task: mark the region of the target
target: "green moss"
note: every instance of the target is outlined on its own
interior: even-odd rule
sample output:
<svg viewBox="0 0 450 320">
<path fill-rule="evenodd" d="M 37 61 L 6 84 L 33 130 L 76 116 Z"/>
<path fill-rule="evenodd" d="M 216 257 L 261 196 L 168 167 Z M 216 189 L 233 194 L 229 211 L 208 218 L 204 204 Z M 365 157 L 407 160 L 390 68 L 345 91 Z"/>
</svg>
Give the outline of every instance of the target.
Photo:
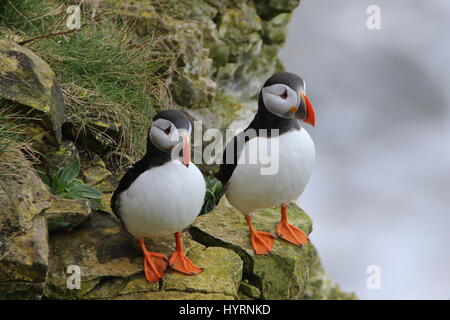
<svg viewBox="0 0 450 320">
<path fill-rule="evenodd" d="M 261 292 L 261 299 L 301 299 L 304 293 L 309 270 L 309 251 L 313 247 L 310 243 L 303 248 L 300 248 L 284 241 L 275 241 L 271 254 L 267 256 L 255 255 L 251 246 L 248 227 L 242 214 L 232 207 L 223 196 L 218 206 L 208 214 L 197 218 L 190 230 L 192 235 L 195 240 L 205 245 L 222 247 L 232 250 L 239 255 L 243 262 L 244 268 L 244 277 Z M 279 220 L 279 208 L 272 208 L 257 211 L 253 216 L 253 221 L 255 229 L 275 234 L 275 228 Z M 308 235 L 312 229 L 311 219 L 299 208 L 295 204 L 291 204 L 288 209 L 290 223 L 302 229 Z"/>
<path fill-rule="evenodd" d="M 218 91 L 218 92 L 213 102 L 212 108 L 215 113 L 220 116 L 218 117 L 226 121 L 221 123 L 221 127 L 225 128 L 235 120 L 237 119 L 240 113 L 244 107 L 243 104 L 238 101 L 238 99 L 229 94 L 224 91 Z"/>
<path fill-rule="evenodd" d="M 199 245 L 189 250 L 188 256 L 194 264 L 205 270 L 194 277 L 186 277 L 185 275 L 175 272 L 167 277 L 164 281 L 163 290 L 168 291 L 195 292 L 202 293 L 217 293 L 237 297 L 237 293 L 242 276 L 242 261 L 237 254 L 230 250 L 218 247 L 213 247 L 205 248 Z"/>
</svg>

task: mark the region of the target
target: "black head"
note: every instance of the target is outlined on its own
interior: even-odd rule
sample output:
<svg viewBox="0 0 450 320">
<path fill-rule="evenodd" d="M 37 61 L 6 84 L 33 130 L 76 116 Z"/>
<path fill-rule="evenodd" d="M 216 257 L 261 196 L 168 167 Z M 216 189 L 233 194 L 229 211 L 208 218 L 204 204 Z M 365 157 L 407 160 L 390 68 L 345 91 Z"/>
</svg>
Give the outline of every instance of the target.
<svg viewBox="0 0 450 320">
<path fill-rule="evenodd" d="M 170 121 L 175 127 L 177 129 L 184 129 L 189 131 L 191 130 L 191 126 L 190 122 L 186 116 L 181 112 L 173 109 L 168 109 L 170 110 L 164 110 L 159 112 L 154 116 L 153 121 L 154 122 L 159 119 L 162 119 Z"/>
<path fill-rule="evenodd" d="M 271 86 L 275 84 L 282 84 L 286 85 L 296 92 L 301 92 L 302 90 L 305 91 L 305 83 L 303 79 L 295 74 L 288 72 L 280 72 L 273 75 L 264 83 L 263 88 Z"/>
<path fill-rule="evenodd" d="M 188 165 L 190 158 L 190 148 L 189 143 L 191 131 L 192 130 L 190 122 L 184 114 L 176 110 L 162 110 L 153 118 L 153 122 L 149 130 L 147 151 L 150 151 L 155 147 L 164 153 L 168 154 L 177 153 L 182 149 L 183 158 L 182 162 L 186 165 Z"/>
<path fill-rule="evenodd" d="M 267 111 L 281 118 L 293 118 L 295 117 L 314 126 L 315 120 L 314 111 L 310 102 L 306 95 L 306 89 L 304 80 L 300 77 L 292 73 L 286 72 L 281 72 L 273 75 L 265 82 L 260 95 L 260 102 Z"/>
</svg>

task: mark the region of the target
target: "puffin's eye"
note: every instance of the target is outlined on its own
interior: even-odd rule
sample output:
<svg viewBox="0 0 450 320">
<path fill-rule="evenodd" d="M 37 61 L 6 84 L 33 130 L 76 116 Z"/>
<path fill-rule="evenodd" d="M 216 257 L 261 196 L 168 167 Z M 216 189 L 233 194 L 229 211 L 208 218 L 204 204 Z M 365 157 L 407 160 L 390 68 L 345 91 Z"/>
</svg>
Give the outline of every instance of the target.
<svg viewBox="0 0 450 320">
<path fill-rule="evenodd" d="M 162 131 L 164 131 L 165 134 L 166 132 L 166 135 L 170 135 L 170 126 Z"/>
<path fill-rule="evenodd" d="M 283 94 L 280 95 L 281 98 L 286 99 L 287 99 L 288 95 L 287 90 L 286 88 L 283 93 Z"/>
</svg>

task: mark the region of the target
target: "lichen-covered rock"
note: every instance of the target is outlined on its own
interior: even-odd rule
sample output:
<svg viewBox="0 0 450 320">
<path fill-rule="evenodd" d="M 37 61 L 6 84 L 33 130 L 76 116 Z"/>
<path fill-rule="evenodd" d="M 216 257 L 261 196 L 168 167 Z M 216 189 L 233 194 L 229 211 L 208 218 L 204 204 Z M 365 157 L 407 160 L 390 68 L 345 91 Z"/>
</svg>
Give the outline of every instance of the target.
<svg viewBox="0 0 450 320">
<path fill-rule="evenodd" d="M 118 221 L 111 216 L 99 213 L 94 213 L 89 221 L 79 228 L 67 233 L 58 233 L 51 236 L 49 243 L 50 248 L 49 265 L 45 296 L 54 299 L 71 299 L 82 298 L 94 290 L 98 290 L 100 284 L 105 285 L 105 279 L 109 279 L 130 277 L 142 272 L 142 261 L 139 255 L 139 249 L 126 233 L 122 230 Z M 81 289 L 69 289 L 66 284 L 68 276 L 67 268 L 72 265 L 81 267 Z M 148 284 L 148 290 L 154 290 L 154 286 Z"/>
<path fill-rule="evenodd" d="M 171 274 L 164 282 L 164 290 L 169 291 L 196 292 L 203 293 L 216 293 L 238 298 L 238 290 L 242 276 L 242 261 L 238 255 L 232 251 L 224 248 L 216 247 L 212 247 L 206 248 L 200 245 L 197 245 L 189 251 L 189 256 L 192 262 L 205 270 L 195 277 L 190 277 L 177 273 Z"/>
<path fill-rule="evenodd" d="M 26 140 L 30 141 L 30 144 L 35 150 L 39 150 L 47 156 L 47 151 L 49 147 L 57 146 L 58 142 L 53 134 L 50 129 L 44 127 L 40 121 L 28 121 L 26 126 L 21 127 L 23 135 L 26 137 Z M 64 143 L 67 141 L 63 141 L 60 143 Z"/>
<path fill-rule="evenodd" d="M 264 20 L 268 20 L 277 15 L 281 13 L 285 13 L 292 12 L 299 4 L 301 0 L 254 0 L 256 9 L 258 13 Z"/>
<path fill-rule="evenodd" d="M 301 248 L 280 239 L 276 240 L 271 254 L 266 256 L 254 254 L 250 240 L 248 227 L 242 214 L 232 207 L 224 196 L 217 207 L 208 214 L 198 217 L 191 227 L 190 232 L 195 240 L 206 245 L 219 246 L 232 250 L 238 254 L 243 261 L 244 277 L 239 288 L 238 297 L 245 300 L 252 299 L 356 299 L 355 294 L 342 292 L 339 287 L 331 281 L 321 265 L 315 247 L 310 243 Z M 274 234 L 276 226 L 280 218 L 279 208 L 259 210 L 253 215 L 253 221 L 256 229 Z M 312 221 L 296 204 L 291 204 L 288 210 L 289 222 L 298 227 L 308 234 L 312 229 Z"/>
<path fill-rule="evenodd" d="M 287 34 L 287 26 L 291 20 L 292 14 L 290 13 L 283 13 L 276 16 L 272 19 L 268 21 L 263 21 L 263 38 L 265 43 L 274 44 L 281 44 L 285 41 Z"/>
<path fill-rule="evenodd" d="M 184 244 L 188 256 L 199 266 L 205 268 L 204 272 L 194 277 L 168 272 L 162 283 L 148 283 L 144 277 L 142 257 L 137 241 L 127 234 L 121 226 L 119 221 L 110 215 L 94 212 L 90 220 L 72 232 L 55 234 L 50 237 L 50 246 L 49 269 L 46 286 L 45 296 L 54 299 L 154 299 L 167 297 L 180 298 L 197 297 L 207 299 L 236 297 L 242 273 L 242 261 L 234 252 L 221 248 L 206 248 L 190 239 L 188 233 L 184 237 Z M 149 239 L 146 244 L 148 250 L 160 252 L 170 256 L 174 249 L 173 236 L 159 240 Z M 66 284 L 68 277 L 67 268 L 72 265 L 80 267 L 81 275 L 80 289 L 69 289 Z"/>
<path fill-rule="evenodd" d="M 42 295 L 44 283 L 46 279 L 48 264 L 48 242 L 47 225 L 42 210 L 49 208 L 51 196 L 43 183 L 33 170 L 20 151 L 10 151 L 10 161 L 15 161 L 17 166 L 13 171 L 6 175 L 2 175 L 0 191 L 0 206 L 1 210 L 0 219 L 0 298 L 20 299 L 24 298 L 31 299 L 39 299 Z"/>
<path fill-rule="evenodd" d="M 92 186 L 94 186 L 102 182 L 111 176 L 111 172 L 108 170 L 103 166 L 94 164 L 90 164 L 90 165 L 82 170 L 82 175 L 84 182 Z"/>
<path fill-rule="evenodd" d="M 56 79 L 56 75 L 47 63 L 30 50 L 15 43 L 4 40 L 0 40 L 0 97 L 28 106 L 45 114 L 48 120 L 50 120 L 53 129 L 58 140 L 62 139 L 61 126 L 65 119 L 64 112 L 64 98 L 60 87 Z"/>
<path fill-rule="evenodd" d="M 216 82 L 212 79 L 213 69 L 213 61 L 208 55 L 210 49 L 203 47 L 202 21 L 198 22 L 190 22 L 167 19 L 170 23 L 169 26 L 171 31 L 166 37 L 166 42 L 173 47 L 175 51 L 180 53 L 177 59 L 177 71 L 172 75 L 172 79 L 171 91 L 176 102 L 180 105 L 188 107 L 206 107 L 210 106 L 216 92 Z M 211 31 L 208 35 L 212 36 L 214 35 Z M 208 30 L 212 30 L 210 25 Z"/>
<path fill-rule="evenodd" d="M 249 298 L 254 299 L 259 299 L 261 296 L 261 291 L 255 286 L 249 283 L 248 280 L 243 280 L 245 281 L 242 281 L 239 291 L 244 294 Z"/>
<path fill-rule="evenodd" d="M 275 242 L 272 252 L 269 256 L 255 255 L 251 246 L 248 228 L 243 215 L 233 208 L 223 197 L 217 208 L 208 214 L 197 218 L 191 229 L 191 233 L 197 241 L 211 245 L 220 246 L 233 250 L 240 256 L 244 263 L 244 274 L 246 279 L 261 291 L 261 298 L 268 299 L 298 299 L 302 298 L 305 290 L 309 265 L 309 250 L 311 250 L 311 244 L 306 245 L 303 249 L 281 240 Z M 279 221 L 279 208 L 260 210 L 254 215 L 254 226 L 259 230 L 274 233 L 276 225 Z M 312 224 L 310 218 L 300 209 L 292 203 L 289 207 L 289 217 L 290 223 L 302 229 L 307 233 L 311 232 Z"/>
<path fill-rule="evenodd" d="M 91 213 L 91 209 L 88 200 L 74 199 L 67 199 L 56 197 L 52 197 L 50 207 L 45 209 L 43 213 L 47 221 L 48 229 L 49 232 L 60 231 L 69 231 L 75 227 L 80 225 L 88 219 Z"/>
<path fill-rule="evenodd" d="M 219 35 L 229 49 L 231 61 L 236 60 L 236 57 L 251 50 L 255 43 L 257 43 L 260 39 L 260 32 L 262 29 L 261 18 L 258 16 L 254 7 L 243 2 L 239 7 L 226 9 L 221 19 L 220 26 L 218 30 Z"/>
<path fill-rule="evenodd" d="M 56 176 L 59 168 L 62 168 L 74 161 L 79 161 L 80 159 L 78 151 L 75 145 L 72 141 L 68 140 L 63 140 L 61 143 L 56 145 L 48 144 L 44 146 L 40 146 L 39 150 L 45 155 L 42 161 L 45 168 L 49 176 L 52 177 Z"/>
</svg>

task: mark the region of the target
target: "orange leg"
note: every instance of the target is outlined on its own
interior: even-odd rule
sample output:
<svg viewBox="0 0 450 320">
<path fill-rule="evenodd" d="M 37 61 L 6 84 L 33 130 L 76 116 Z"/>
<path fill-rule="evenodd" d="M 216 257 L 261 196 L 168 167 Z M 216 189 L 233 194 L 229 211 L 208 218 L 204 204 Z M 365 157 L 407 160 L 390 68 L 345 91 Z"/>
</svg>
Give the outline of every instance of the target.
<svg viewBox="0 0 450 320">
<path fill-rule="evenodd" d="M 258 231 L 255 229 L 252 223 L 252 219 L 251 216 L 246 216 L 246 220 L 248 224 L 250 231 L 251 240 L 252 246 L 255 252 L 255 254 L 260 254 L 265 255 L 270 254 L 271 251 L 273 246 L 274 240 L 274 236 L 271 234 L 266 232 Z"/>
<path fill-rule="evenodd" d="M 144 263 L 144 271 L 146 278 L 149 282 L 157 282 L 162 279 L 164 275 L 164 271 L 166 270 L 168 266 L 167 257 L 164 255 L 156 252 L 152 252 L 148 251 L 145 247 L 144 238 L 141 238 L 138 240 L 143 253 Z"/>
<path fill-rule="evenodd" d="M 189 275 L 195 275 L 204 270 L 196 266 L 191 262 L 183 252 L 183 248 L 181 232 L 175 233 L 176 243 L 176 249 L 169 260 L 169 264 L 171 268 L 182 273 Z"/>
<path fill-rule="evenodd" d="M 287 204 L 283 204 L 281 207 L 281 219 L 278 225 L 276 230 L 279 237 L 283 239 L 299 246 L 303 246 L 309 242 L 307 235 L 303 231 L 296 227 L 288 223 L 287 208 Z"/>
</svg>

